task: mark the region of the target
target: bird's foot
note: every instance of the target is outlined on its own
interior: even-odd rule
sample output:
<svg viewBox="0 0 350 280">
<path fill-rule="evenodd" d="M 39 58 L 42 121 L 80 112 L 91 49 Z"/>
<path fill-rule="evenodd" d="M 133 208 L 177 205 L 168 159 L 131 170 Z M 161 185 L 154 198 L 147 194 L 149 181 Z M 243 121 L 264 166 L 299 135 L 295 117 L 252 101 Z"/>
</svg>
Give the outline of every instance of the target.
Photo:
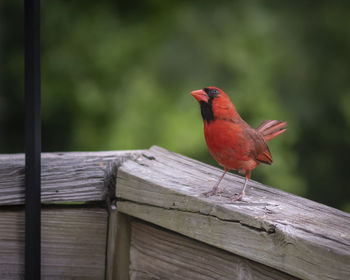
<svg viewBox="0 0 350 280">
<path fill-rule="evenodd" d="M 232 202 L 241 201 L 243 201 L 243 198 L 245 194 L 246 193 L 242 192 L 241 193 L 237 195 L 236 193 L 231 199 Z"/>
<path fill-rule="evenodd" d="M 207 192 L 202 193 L 205 197 L 209 197 L 211 196 L 218 195 L 220 192 L 218 188 L 213 188 L 213 189 Z"/>
</svg>

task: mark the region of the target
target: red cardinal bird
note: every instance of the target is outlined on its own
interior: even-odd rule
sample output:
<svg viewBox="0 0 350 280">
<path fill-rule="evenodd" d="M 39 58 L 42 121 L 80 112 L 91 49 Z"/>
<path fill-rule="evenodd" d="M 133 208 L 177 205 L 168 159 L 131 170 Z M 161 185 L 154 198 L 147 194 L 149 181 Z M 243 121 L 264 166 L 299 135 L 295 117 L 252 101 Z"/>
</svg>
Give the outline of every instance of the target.
<svg viewBox="0 0 350 280">
<path fill-rule="evenodd" d="M 208 87 L 203 89 L 192 91 L 191 94 L 199 103 L 204 124 L 204 133 L 207 145 L 210 153 L 217 162 L 224 168 L 224 172 L 211 191 L 204 193 L 204 195 L 209 196 L 217 194 L 219 189 L 219 184 L 228 170 L 238 170 L 238 172 L 245 175 L 245 182 L 239 195 L 233 197 L 233 201 L 241 200 L 244 196 L 247 183 L 251 176 L 251 172 L 258 164 L 262 163 L 272 165 L 272 156 L 266 143 L 280 134 L 286 131 L 287 122 L 272 120 L 266 120 L 256 129 L 250 127 L 240 116 L 227 95 L 221 90 L 215 87 Z"/>
</svg>

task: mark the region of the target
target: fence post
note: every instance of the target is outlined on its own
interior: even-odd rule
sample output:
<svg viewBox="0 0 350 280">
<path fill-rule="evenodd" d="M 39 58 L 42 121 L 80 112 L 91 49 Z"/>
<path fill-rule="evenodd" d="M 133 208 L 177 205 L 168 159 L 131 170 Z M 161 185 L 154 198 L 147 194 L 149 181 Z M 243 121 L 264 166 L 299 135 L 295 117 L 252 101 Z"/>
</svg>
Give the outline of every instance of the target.
<svg viewBox="0 0 350 280">
<path fill-rule="evenodd" d="M 106 280 L 124 280 L 129 279 L 130 250 L 130 217 L 122 213 L 118 212 L 115 203 L 111 205 L 109 215 L 108 235 L 107 246 L 106 276 Z"/>
<path fill-rule="evenodd" d="M 40 112 L 40 0 L 25 0 L 25 18 L 24 22 L 25 36 L 25 127 L 25 152 L 26 156 L 25 165 L 26 201 L 25 226 L 25 275 L 26 279 L 40 279 L 40 258 L 41 254 L 40 239 L 40 217 L 41 213 L 40 208 L 41 204 L 40 197 L 41 181 L 40 177 L 41 171 L 41 135 Z"/>
</svg>

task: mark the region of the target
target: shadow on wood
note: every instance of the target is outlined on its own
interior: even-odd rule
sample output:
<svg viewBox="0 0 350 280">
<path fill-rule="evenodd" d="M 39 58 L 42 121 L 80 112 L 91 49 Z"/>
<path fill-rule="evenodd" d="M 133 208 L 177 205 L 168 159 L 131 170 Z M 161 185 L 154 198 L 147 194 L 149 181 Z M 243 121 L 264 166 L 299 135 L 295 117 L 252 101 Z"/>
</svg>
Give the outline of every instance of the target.
<svg viewBox="0 0 350 280">
<path fill-rule="evenodd" d="M 212 279 L 226 279 L 277 280 L 283 279 L 288 280 L 297 279 L 293 277 L 269 267 L 257 263 L 227 252 L 172 232 L 136 220 L 132 220 L 131 225 L 130 274 L 130 279 L 134 280 L 139 279 L 170 279 L 174 280 L 187 279 L 195 280 Z"/>
</svg>

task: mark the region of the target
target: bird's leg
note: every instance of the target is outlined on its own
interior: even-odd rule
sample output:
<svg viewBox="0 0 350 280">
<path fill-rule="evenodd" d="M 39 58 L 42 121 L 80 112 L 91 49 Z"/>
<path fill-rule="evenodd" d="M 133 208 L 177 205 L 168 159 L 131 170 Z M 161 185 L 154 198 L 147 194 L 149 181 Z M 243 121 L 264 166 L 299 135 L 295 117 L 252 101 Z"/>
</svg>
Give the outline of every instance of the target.
<svg viewBox="0 0 350 280">
<path fill-rule="evenodd" d="M 250 170 L 246 172 L 245 177 L 245 181 L 242 189 L 239 195 L 236 195 L 232 197 L 232 201 L 241 201 L 243 198 L 245 194 L 245 190 L 248 182 L 251 176 L 251 172 Z"/>
<path fill-rule="evenodd" d="M 224 172 L 219 179 L 212 189 L 213 190 L 211 190 L 207 192 L 203 193 L 203 195 L 207 197 L 218 194 L 219 190 L 219 185 L 227 171 L 229 170 L 227 169 L 225 169 Z"/>
</svg>

